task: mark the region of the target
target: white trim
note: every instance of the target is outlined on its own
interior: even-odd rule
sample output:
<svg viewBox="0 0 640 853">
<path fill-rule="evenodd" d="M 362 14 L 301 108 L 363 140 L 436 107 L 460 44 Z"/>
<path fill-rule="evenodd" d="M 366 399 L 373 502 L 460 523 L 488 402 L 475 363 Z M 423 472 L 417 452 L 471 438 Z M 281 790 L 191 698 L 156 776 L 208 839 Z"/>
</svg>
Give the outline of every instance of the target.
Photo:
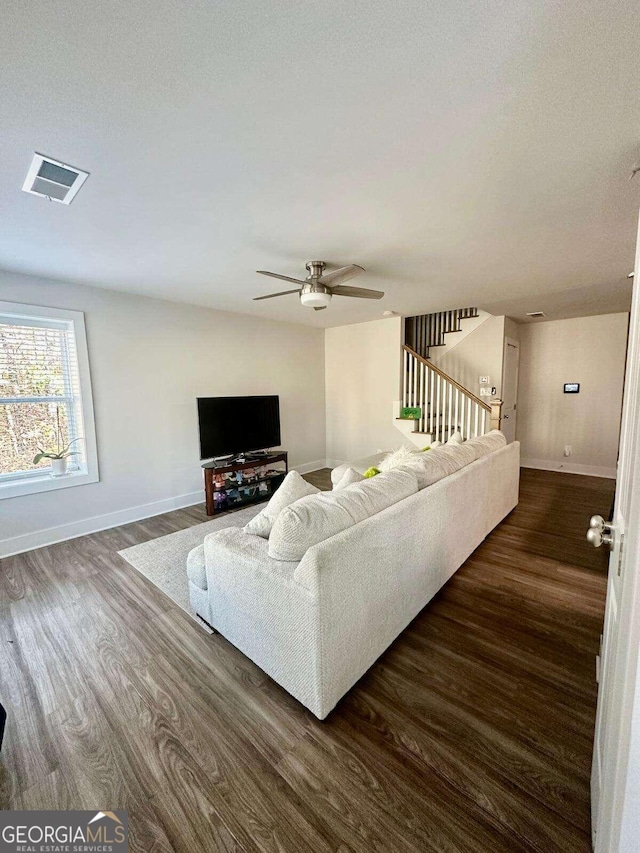
<svg viewBox="0 0 640 853">
<path fill-rule="evenodd" d="M 204 489 L 198 491 L 120 510 L 41 530 L 0 541 L 0 559 L 35 549 L 44 547 L 93 533 L 198 504 L 204 504 Z M 300 473 L 306 473 L 325 467 L 325 459 L 304 463 L 293 467 Z"/>
<path fill-rule="evenodd" d="M 297 465 L 291 467 L 296 471 L 301 474 L 305 474 L 326 467 L 326 460 L 323 459 Z"/>
<path fill-rule="evenodd" d="M 521 467 L 543 470 L 554 471 L 607 478 L 616 479 L 617 473 L 615 468 L 592 466 L 560 461 L 523 458 L 521 461 Z"/>
<path fill-rule="evenodd" d="M 332 469 L 340 466 L 344 464 L 348 464 L 346 460 L 326 459 L 325 462 L 325 466 Z"/>
<path fill-rule="evenodd" d="M 640 226 L 636 246 L 635 273 L 630 320 L 620 444 L 621 477 L 616 494 L 616 505 L 626 510 L 626 517 L 619 518 L 625 526 L 621 558 L 619 584 L 617 641 L 610 671 L 604 675 L 611 680 L 613 691 L 607 713 L 598 814 L 593 822 L 596 853 L 610 853 L 614 851 L 637 851 L 640 845 L 640 823 L 638 808 L 638 792 L 640 788 L 640 679 L 638 651 L 640 647 L 640 492 L 637 485 L 640 480 L 640 423 L 636 415 L 640 401 Z"/>
<path fill-rule="evenodd" d="M 204 502 L 203 490 L 191 493 L 88 518 L 14 537 L 0 541 L 0 558 L 47 546 L 154 516 Z"/>
<path fill-rule="evenodd" d="M 97 478 L 82 470 L 54 477 L 50 474 L 49 469 L 42 469 L 45 473 L 41 476 L 33 477 L 20 472 L 20 477 L 10 482 L 4 483 L 0 482 L 0 500 L 72 487 L 85 485 L 97 482 Z"/>
<path fill-rule="evenodd" d="M 0 301 L 0 314 L 12 316 L 24 320 L 54 319 L 73 323 L 73 332 L 75 339 L 81 402 L 83 427 L 83 441 L 86 463 L 85 470 L 58 478 L 47 476 L 14 480 L 0 485 L 0 500 L 9 498 L 98 482 L 99 478 L 95 424 L 87 341 L 85 324 L 83 312 L 19 303 Z"/>
</svg>

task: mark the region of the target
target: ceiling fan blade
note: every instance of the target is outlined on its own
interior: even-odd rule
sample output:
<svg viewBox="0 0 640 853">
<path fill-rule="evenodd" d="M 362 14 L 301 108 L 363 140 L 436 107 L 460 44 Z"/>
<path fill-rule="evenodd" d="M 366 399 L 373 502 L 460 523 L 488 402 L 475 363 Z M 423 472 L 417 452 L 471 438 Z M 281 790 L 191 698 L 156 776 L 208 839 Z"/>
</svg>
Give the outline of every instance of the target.
<svg viewBox="0 0 640 853">
<path fill-rule="evenodd" d="M 331 293 L 334 295 L 368 299 L 380 299 L 384 296 L 384 292 L 375 290 L 360 288 L 339 285 L 339 286 L 331 288 Z"/>
<path fill-rule="evenodd" d="M 320 280 L 321 283 L 331 287 L 342 283 L 366 271 L 358 265 L 353 264 L 334 271 L 323 274 Z"/>
<path fill-rule="evenodd" d="M 306 283 L 305 281 L 279 274 L 267 271 L 259 270 L 258 269 L 257 273 L 282 280 L 291 282 L 302 285 Z"/>
<path fill-rule="evenodd" d="M 277 297 L 294 293 L 300 293 L 299 288 L 294 290 L 290 290 L 253 298 L 253 301 L 258 301 Z"/>
<path fill-rule="evenodd" d="M 315 307 L 314 305 L 314 310 L 317 311 L 324 310 L 328 307 L 327 306 L 323 306 Z"/>
</svg>

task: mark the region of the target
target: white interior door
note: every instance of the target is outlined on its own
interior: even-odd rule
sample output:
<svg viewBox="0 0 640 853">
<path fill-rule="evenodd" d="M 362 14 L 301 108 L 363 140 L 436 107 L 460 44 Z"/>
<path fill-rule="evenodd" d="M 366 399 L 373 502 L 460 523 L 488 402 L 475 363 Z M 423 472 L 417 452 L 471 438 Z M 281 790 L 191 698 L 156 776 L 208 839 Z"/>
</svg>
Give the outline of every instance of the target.
<svg viewBox="0 0 640 853">
<path fill-rule="evenodd" d="M 506 336 L 503 357 L 502 396 L 503 403 L 501 428 L 506 437 L 508 443 L 514 442 L 516 435 L 517 403 L 519 356 L 519 342 Z"/>
<path fill-rule="evenodd" d="M 591 782 L 593 840 L 596 853 L 614 853 L 640 850 L 640 807 L 631 802 L 640 774 L 640 737 L 634 734 L 631 723 L 634 715 L 640 714 L 640 701 L 636 695 L 639 684 L 637 680 L 638 646 L 640 639 L 640 486 L 640 423 L 637 415 L 640 404 L 640 284 L 637 272 L 640 266 L 637 257 L 628 349 L 617 482 L 613 518 L 604 532 L 611 548 L 605 614 L 598 668 L 599 672 L 598 700 Z M 598 531 L 589 534 L 597 541 Z"/>
</svg>

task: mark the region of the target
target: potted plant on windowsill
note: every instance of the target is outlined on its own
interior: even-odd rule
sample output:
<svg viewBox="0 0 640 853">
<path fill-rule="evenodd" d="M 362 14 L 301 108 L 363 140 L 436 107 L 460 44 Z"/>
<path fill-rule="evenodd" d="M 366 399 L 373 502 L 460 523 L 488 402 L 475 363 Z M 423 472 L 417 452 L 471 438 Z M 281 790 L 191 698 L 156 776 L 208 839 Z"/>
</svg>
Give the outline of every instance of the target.
<svg viewBox="0 0 640 853">
<path fill-rule="evenodd" d="M 67 472 L 67 466 L 69 457 L 80 454 L 78 451 L 74 451 L 70 449 L 73 444 L 81 439 L 77 438 L 65 444 L 60 421 L 60 412 L 58 407 L 56 411 L 56 450 L 46 450 L 38 447 L 38 452 L 33 460 L 33 464 L 37 465 L 44 459 L 51 459 L 51 476 L 55 477 L 64 476 Z"/>
</svg>

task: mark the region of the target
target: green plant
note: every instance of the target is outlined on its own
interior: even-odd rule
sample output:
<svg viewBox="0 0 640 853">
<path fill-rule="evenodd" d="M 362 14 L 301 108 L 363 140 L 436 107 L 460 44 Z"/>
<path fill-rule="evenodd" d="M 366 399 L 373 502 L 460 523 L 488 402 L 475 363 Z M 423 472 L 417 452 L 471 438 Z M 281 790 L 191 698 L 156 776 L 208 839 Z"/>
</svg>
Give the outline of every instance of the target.
<svg viewBox="0 0 640 853">
<path fill-rule="evenodd" d="M 56 407 L 56 450 L 48 450 L 38 447 L 38 452 L 32 461 L 35 466 L 40 463 L 42 459 L 46 458 L 51 459 L 61 459 L 69 457 L 73 455 L 79 455 L 79 452 L 70 450 L 72 444 L 82 439 L 77 438 L 65 444 L 60 419 L 60 406 Z"/>
</svg>

